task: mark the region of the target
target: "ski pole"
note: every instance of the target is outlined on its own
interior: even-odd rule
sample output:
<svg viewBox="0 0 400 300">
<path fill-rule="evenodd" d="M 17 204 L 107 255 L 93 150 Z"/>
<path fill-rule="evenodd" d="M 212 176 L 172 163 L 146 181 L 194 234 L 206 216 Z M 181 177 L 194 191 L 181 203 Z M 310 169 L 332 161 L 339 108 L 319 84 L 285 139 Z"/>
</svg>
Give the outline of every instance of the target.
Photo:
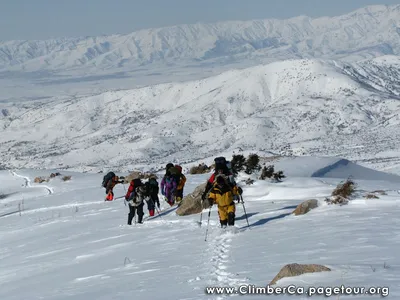
<svg viewBox="0 0 400 300">
<path fill-rule="evenodd" d="M 156 205 L 156 204 L 150 196 L 149 198 L 157 212 L 160 218 L 162 217 L 158 208 Z"/>
<path fill-rule="evenodd" d="M 247 215 L 243 199 L 242 195 L 240 195 L 241 200 L 245 214 L 246 220 L 249 228 L 250 228 Z"/>
<path fill-rule="evenodd" d="M 203 209 L 204 200 L 202 200 L 201 203 L 201 207 L 200 220 L 199 225 L 201 228 L 202 223 Z"/>
<path fill-rule="evenodd" d="M 211 211 L 212 206 L 210 206 L 208 216 L 208 220 L 206 232 L 205 241 L 207 241 L 207 236 L 209 227 L 209 223 L 210 219 Z"/>
<path fill-rule="evenodd" d="M 126 189 L 123 183 L 122 184 L 126 195 Z M 126 203 L 126 199 L 124 199 L 124 201 L 125 207 L 127 204 Z"/>
</svg>

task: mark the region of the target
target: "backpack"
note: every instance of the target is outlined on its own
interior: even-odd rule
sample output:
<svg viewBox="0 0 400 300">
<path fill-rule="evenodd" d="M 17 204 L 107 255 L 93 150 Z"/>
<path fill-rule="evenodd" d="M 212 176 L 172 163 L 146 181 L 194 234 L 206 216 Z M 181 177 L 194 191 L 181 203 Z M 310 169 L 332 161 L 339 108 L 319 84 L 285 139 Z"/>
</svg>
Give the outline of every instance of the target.
<svg viewBox="0 0 400 300">
<path fill-rule="evenodd" d="M 170 174 L 172 178 L 176 183 L 178 185 L 180 181 L 180 175 L 181 177 L 180 173 L 181 175 L 180 169 L 174 166 L 169 169 Z"/>
<path fill-rule="evenodd" d="M 145 183 L 145 184 L 147 187 L 149 194 L 154 194 L 158 193 L 159 186 L 157 180 L 154 178 L 150 178 L 148 182 Z"/>
<path fill-rule="evenodd" d="M 180 175 L 180 172 L 179 168 L 175 167 L 177 166 L 172 166 L 174 167 L 171 167 L 168 169 L 171 175 Z"/>
<path fill-rule="evenodd" d="M 143 183 L 140 178 L 135 178 L 137 179 L 133 179 L 133 185 L 135 188 L 143 185 Z"/>
<path fill-rule="evenodd" d="M 102 186 L 105 188 L 107 187 L 107 184 L 109 181 L 110 180 L 114 177 L 116 176 L 114 172 L 110 172 L 106 174 L 103 178 Z"/>
<path fill-rule="evenodd" d="M 131 186 L 133 182 L 133 190 L 131 194 L 130 193 L 130 198 L 134 197 L 136 193 L 136 189 L 141 186 L 143 185 L 143 183 L 140 178 L 136 178 L 131 181 Z"/>
<path fill-rule="evenodd" d="M 147 196 L 146 193 L 146 189 L 145 185 L 140 185 L 136 187 L 135 187 L 134 191 L 131 194 L 129 198 L 129 202 L 131 206 L 135 206 L 136 207 L 141 205 L 144 201 Z"/>
<path fill-rule="evenodd" d="M 177 169 L 179 175 L 183 173 L 182 172 L 183 168 L 179 165 L 176 164 L 174 167 Z"/>
</svg>

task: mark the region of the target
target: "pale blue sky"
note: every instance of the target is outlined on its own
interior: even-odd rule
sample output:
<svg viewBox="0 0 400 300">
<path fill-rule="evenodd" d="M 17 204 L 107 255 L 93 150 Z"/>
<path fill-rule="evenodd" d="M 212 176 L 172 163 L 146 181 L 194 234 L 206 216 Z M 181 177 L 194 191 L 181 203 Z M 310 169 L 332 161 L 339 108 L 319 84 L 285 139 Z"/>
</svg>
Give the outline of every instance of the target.
<svg viewBox="0 0 400 300">
<path fill-rule="evenodd" d="M 339 15 L 367 5 L 380 4 L 399 4 L 400 0 L 256 0 L 2 0 L 0 12 L 0 40 L 21 39 L 43 39 L 57 37 L 91 36 L 96 35 L 119 33 L 128 33 L 142 28 L 159 27 L 185 23 L 208 22 L 227 20 L 244 20 L 266 18 L 286 18 L 301 15 L 306 15 L 314 17 Z"/>
</svg>

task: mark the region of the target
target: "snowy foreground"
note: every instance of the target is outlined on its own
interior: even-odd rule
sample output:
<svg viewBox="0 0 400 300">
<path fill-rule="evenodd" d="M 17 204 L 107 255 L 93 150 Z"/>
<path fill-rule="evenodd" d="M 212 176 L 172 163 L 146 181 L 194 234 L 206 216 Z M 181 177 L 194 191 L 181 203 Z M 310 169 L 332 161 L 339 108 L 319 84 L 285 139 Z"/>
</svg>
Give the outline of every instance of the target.
<svg viewBox="0 0 400 300">
<path fill-rule="evenodd" d="M 237 288 L 243 285 L 265 287 L 285 264 L 292 263 L 312 263 L 325 265 L 333 271 L 282 279 L 277 285 L 284 287 L 292 284 L 298 287 L 320 286 L 329 287 L 344 285 L 350 287 L 388 287 L 390 299 L 400 299 L 400 238 L 399 201 L 400 177 L 387 175 L 352 164 L 332 164 L 328 159 L 309 159 L 281 162 L 279 166 L 290 176 L 282 183 L 259 181 L 250 186 L 242 184 L 250 228 L 246 230 L 247 224 L 242 205 L 237 206 L 237 230 L 233 232 L 221 232 L 215 206 L 212 210 L 207 240 L 205 242 L 208 210 L 203 212 L 201 228 L 199 224 L 200 215 L 178 217 L 174 211 L 140 225 L 126 226 L 128 210 L 123 201 L 104 202 L 104 190 L 100 186 L 103 174 L 74 173 L 62 172 L 63 175 L 72 175 L 72 180 L 64 182 L 58 177 L 41 184 L 32 183 L 35 176 L 48 176 L 55 170 L 21 170 L 0 172 L 0 194 L 9 195 L 0 199 L 0 300 L 67 299 L 85 300 L 90 299 L 210 299 L 225 298 L 229 295 L 207 295 L 204 288 L 215 286 L 231 286 Z M 357 197 L 346 206 L 326 205 L 324 200 L 338 183 L 347 177 L 350 171 L 358 184 Z M 301 217 L 289 214 L 305 199 L 321 199 L 320 207 Z M 207 175 L 189 175 L 185 195 L 206 180 Z M 387 195 L 374 199 L 362 198 L 367 191 L 386 190 Z M 284 299 L 308 299 L 306 295 L 291 296 L 286 294 L 275 298 Z M 354 299 L 378 299 L 380 295 L 357 295 Z M 124 186 L 120 185 L 115 189 L 116 196 L 124 196 Z M 266 296 L 242 295 L 239 299 L 252 299 Z M 331 299 L 339 299 L 336 294 Z M 340 294 L 340 299 L 348 297 Z M 318 299 L 324 296 L 312 296 Z"/>
</svg>

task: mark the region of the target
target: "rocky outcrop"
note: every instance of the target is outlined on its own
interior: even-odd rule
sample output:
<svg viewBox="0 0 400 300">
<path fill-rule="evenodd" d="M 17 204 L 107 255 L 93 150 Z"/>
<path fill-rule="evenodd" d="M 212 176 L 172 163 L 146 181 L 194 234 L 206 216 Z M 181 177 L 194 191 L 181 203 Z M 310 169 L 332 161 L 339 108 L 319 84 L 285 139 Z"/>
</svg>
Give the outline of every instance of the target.
<svg viewBox="0 0 400 300">
<path fill-rule="evenodd" d="M 142 178 L 142 173 L 139 171 L 134 171 L 129 174 L 129 175 L 124 178 L 124 183 L 127 184 L 125 183 L 130 183 L 133 179 Z"/>
<path fill-rule="evenodd" d="M 209 207 L 209 203 L 206 200 L 203 204 L 201 197 L 203 193 L 206 186 L 206 182 L 196 188 L 192 193 L 187 195 L 183 198 L 179 207 L 176 212 L 178 216 L 183 216 L 195 214 L 202 212 L 202 210 Z"/>
<path fill-rule="evenodd" d="M 269 284 L 269 285 L 273 285 L 277 283 L 277 281 L 278 281 L 283 278 L 288 277 L 298 276 L 306 273 L 310 273 L 328 271 L 332 271 L 329 268 L 322 265 L 314 264 L 300 264 L 292 263 L 294 264 L 289 264 L 284 266 L 280 271 Z"/>
<path fill-rule="evenodd" d="M 293 212 L 294 215 L 303 215 L 307 213 L 311 210 L 318 207 L 318 200 L 312 199 L 303 202 L 297 206 L 297 207 Z"/>
</svg>

